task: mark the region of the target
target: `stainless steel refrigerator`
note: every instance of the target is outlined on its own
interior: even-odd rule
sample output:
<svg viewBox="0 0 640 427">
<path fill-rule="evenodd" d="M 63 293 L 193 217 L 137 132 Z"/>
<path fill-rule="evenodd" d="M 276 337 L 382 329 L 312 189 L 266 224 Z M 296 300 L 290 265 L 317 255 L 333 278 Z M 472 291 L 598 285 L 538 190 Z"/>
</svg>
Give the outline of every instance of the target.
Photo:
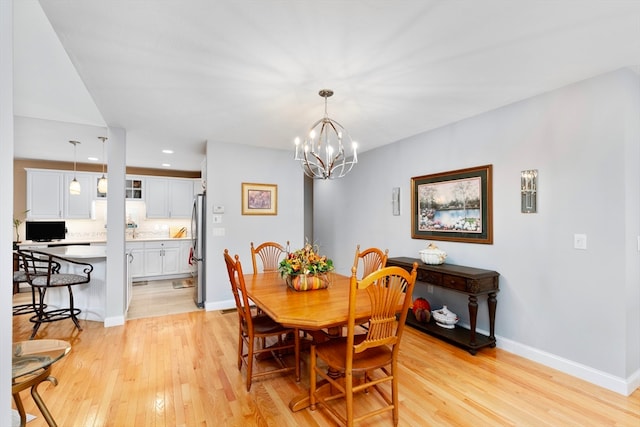
<svg viewBox="0 0 640 427">
<path fill-rule="evenodd" d="M 205 272 L 206 250 L 206 194 L 202 193 L 195 196 L 193 203 L 191 223 L 192 247 L 190 253 L 190 262 L 196 266 L 196 270 L 197 278 L 196 277 L 197 287 L 195 297 L 195 302 L 198 307 L 203 308 L 206 298 L 206 277 Z"/>
</svg>

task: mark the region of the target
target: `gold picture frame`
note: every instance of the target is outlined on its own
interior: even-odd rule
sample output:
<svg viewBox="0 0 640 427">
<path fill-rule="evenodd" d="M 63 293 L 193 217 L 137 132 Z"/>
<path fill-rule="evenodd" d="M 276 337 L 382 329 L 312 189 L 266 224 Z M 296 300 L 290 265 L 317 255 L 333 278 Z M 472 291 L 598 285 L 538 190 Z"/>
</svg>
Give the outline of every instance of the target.
<svg viewBox="0 0 640 427">
<path fill-rule="evenodd" d="M 485 165 L 476 167 L 439 173 L 411 178 L 412 196 L 412 238 L 434 240 L 487 244 L 493 244 L 492 203 L 492 165 Z"/>
<path fill-rule="evenodd" d="M 246 183 L 242 183 L 242 215 L 277 215 L 277 185 L 273 184 Z"/>
</svg>

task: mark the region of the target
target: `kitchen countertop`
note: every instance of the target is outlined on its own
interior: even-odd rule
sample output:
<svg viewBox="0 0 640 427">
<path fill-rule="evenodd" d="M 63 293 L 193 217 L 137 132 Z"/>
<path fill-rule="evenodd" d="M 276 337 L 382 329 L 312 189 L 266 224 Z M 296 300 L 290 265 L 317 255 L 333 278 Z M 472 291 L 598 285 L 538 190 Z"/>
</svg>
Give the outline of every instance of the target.
<svg viewBox="0 0 640 427">
<path fill-rule="evenodd" d="M 40 252 L 48 253 L 49 254 L 71 259 L 87 259 L 106 258 L 106 248 L 103 246 L 70 245 L 69 245 L 67 246 L 59 246 L 39 249 Z"/>
<path fill-rule="evenodd" d="M 47 245 L 66 245 L 99 244 L 106 244 L 106 239 L 66 239 L 62 240 L 49 242 L 44 242 L 24 241 L 19 244 L 19 246 L 31 246 L 42 245 L 43 247 Z M 125 242 L 134 242 L 157 241 L 190 241 L 191 237 L 174 238 L 168 237 L 139 237 L 133 238 L 127 237 Z"/>
</svg>

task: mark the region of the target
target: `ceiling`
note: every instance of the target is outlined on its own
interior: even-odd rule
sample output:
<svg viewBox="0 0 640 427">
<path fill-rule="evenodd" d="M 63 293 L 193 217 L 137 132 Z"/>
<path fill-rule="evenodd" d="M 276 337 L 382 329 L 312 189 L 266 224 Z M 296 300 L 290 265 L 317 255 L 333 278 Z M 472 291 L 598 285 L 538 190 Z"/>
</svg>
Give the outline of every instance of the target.
<svg viewBox="0 0 640 427">
<path fill-rule="evenodd" d="M 329 116 L 346 127 L 362 152 L 575 82 L 627 66 L 637 70 L 640 63 L 640 1 L 499 0 L 452 1 L 300 0 L 116 0 L 94 1 L 60 0 L 22 0 L 14 2 L 14 77 L 15 157 L 73 161 L 73 150 L 68 140 L 79 140 L 78 162 L 92 155 L 102 159 L 100 136 L 106 134 L 106 125 L 127 130 L 127 165 L 157 168 L 166 162 L 175 170 L 200 170 L 206 140 L 292 150 L 294 136 L 305 134 L 311 124 L 324 114 L 324 102 L 317 92 L 324 87 L 335 90 L 328 106 Z M 174 149 L 174 155 L 161 154 L 161 149 Z"/>
</svg>

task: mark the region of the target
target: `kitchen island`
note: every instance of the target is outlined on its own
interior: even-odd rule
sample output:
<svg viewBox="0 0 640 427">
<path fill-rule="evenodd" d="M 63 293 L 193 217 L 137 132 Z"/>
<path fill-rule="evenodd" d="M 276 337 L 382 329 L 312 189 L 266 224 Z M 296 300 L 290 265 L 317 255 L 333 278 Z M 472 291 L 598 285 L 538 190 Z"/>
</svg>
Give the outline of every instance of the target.
<svg viewBox="0 0 640 427">
<path fill-rule="evenodd" d="M 73 286 L 74 305 L 81 310 L 78 319 L 104 322 L 106 309 L 106 246 L 69 245 L 41 248 L 35 249 L 41 252 L 73 260 L 91 264 L 93 269 L 89 283 Z M 51 308 L 64 308 L 69 306 L 69 296 L 66 287 L 48 288 L 45 302 Z M 61 273 L 76 273 L 81 274 L 82 266 L 61 262 Z"/>
</svg>

